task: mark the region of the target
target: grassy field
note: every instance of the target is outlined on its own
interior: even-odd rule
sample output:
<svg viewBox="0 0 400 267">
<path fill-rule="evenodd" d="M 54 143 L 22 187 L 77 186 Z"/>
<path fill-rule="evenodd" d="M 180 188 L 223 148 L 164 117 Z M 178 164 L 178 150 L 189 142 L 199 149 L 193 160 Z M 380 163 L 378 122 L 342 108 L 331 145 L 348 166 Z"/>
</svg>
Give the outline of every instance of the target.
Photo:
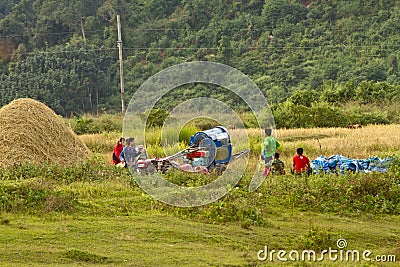
<svg viewBox="0 0 400 267">
<path fill-rule="evenodd" d="M 0 171 L 1 214 L 0 219 L 0 266 L 265 266 L 397 266 L 400 258 L 400 167 L 394 166 L 388 173 L 376 174 L 315 175 L 308 177 L 297 177 L 290 175 L 269 177 L 257 191 L 250 193 L 248 187 L 252 174 L 246 173 L 235 188 L 219 201 L 201 207 L 191 208 L 180 208 L 169 206 L 152 199 L 141 190 L 129 173 L 110 165 L 110 152 L 120 133 L 108 133 L 96 135 L 82 135 L 82 139 L 95 154 L 90 163 L 68 168 L 56 166 L 23 166 Z M 384 126 L 367 126 L 361 129 L 350 130 L 341 128 L 315 129 L 278 130 L 276 136 L 282 142 L 281 155 L 288 168 L 296 147 L 302 146 L 311 159 L 319 155 L 341 154 L 348 157 L 365 158 L 372 156 L 399 156 L 400 142 L 399 125 Z M 346 239 L 348 246 L 342 250 L 372 251 L 371 260 L 380 255 L 385 256 L 389 262 L 366 261 L 361 258 L 359 262 L 340 260 L 332 261 L 326 256 L 323 261 L 279 261 L 274 254 L 274 260 L 259 261 L 257 254 L 267 246 L 269 251 L 314 250 L 318 253 L 328 248 L 337 249 L 337 239 Z M 196 184 L 205 178 L 178 173 L 174 175 L 176 183 Z M 260 149 L 257 133 L 249 131 L 253 150 Z M 252 156 L 250 164 L 254 168 L 259 159 Z"/>
<path fill-rule="evenodd" d="M 214 224 L 206 224 L 155 212 L 112 217 L 98 216 L 67 216 L 62 214 L 41 217 L 24 215 L 8 215 L 9 222 L 1 226 L 2 241 L 1 266 L 80 266 L 84 265 L 119 266 L 257 266 L 265 264 L 279 266 L 285 264 L 276 260 L 262 262 L 257 259 L 257 252 L 267 246 L 272 249 L 298 249 L 304 247 L 312 238 L 313 234 L 319 236 L 321 242 L 331 236 L 346 238 L 349 245 L 347 249 L 370 250 L 376 255 L 395 254 L 399 235 L 398 216 L 375 218 L 362 217 L 350 218 L 324 214 L 291 212 L 270 216 L 268 227 L 253 227 L 246 229 L 236 223 Z M 355 266 L 357 262 L 332 262 L 327 260 L 319 263 L 292 262 L 285 265 L 289 266 L 322 266 Z M 360 266 L 395 266 L 395 264 L 387 264 L 369 263 L 364 261 Z"/>
</svg>

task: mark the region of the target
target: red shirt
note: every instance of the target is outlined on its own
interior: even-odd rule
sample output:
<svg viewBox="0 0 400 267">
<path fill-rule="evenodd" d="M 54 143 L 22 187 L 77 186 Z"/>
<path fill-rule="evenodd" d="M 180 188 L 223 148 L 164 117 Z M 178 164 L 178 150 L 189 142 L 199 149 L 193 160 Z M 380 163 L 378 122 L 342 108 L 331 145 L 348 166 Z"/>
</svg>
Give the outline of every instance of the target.
<svg viewBox="0 0 400 267">
<path fill-rule="evenodd" d="M 297 155 L 293 157 L 294 169 L 297 172 L 302 172 L 306 170 L 306 168 L 310 163 L 310 162 L 309 158 L 303 155 Z"/>
<path fill-rule="evenodd" d="M 116 161 L 117 160 L 113 160 L 113 162 L 115 165 L 119 163 L 120 162 L 119 158 L 124 146 L 119 144 L 118 142 L 114 147 L 114 150 L 113 151 L 115 155 L 118 160 Z"/>
</svg>

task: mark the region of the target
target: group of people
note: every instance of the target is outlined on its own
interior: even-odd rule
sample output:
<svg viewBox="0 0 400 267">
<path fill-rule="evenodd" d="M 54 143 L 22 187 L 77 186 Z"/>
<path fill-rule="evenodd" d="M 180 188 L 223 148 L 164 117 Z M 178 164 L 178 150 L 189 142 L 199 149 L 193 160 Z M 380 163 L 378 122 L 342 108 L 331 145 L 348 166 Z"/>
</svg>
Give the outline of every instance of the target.
<svg viewBox="0 0 400 267">
<path fill-rule="evenodd" d="M 146 159 L 147 155 L 143 146 L 143 145 L 135 146 L 135 138 L 127 138 L 129 139 L 120 138 L 114 148 L 112 157 L 114 166 L 115 165 L 126 167 L 130 167 L 136 170 L 136 162 L 140 159 Z M 280 149 L 280 144 L 272 134 L 272 129 L 265 129 L 265 138 L 263 144 L 261 159 L 264 160 L 265 166 L 262 175 L 267 176 L 271 173 L 281 175 L 286 174 L 284 164 L 280 159 L 280 154 L 276 150 Z M 307 156 L 303 155 L 303 148 L 299 147 L 296 151 L 296 155 L 292 159 L 293 164 L 291 172 L 295 174 L 300 174 L 305 173 L 310 174 L 311 172 L 310 160 Z"/>
<path fill-rule="evenodd" d="M 267 176 L 272 172 L 274 174 L 282 175 L 286 174 L 285 169 L 285 165 L 280 159 L 280 155 L 277 151 L 281 146 L 279 142 L 272 135 L 272 129 L 265 129 L 265 138 L 263 144 L 261 159 L 264 159 L 265 167 L 262 175 Z M 310 160 L 307 156 L 303 155 L 304 151 L 300 146 L 296 151 L 296 155 L 292 159 L 293 164 L 291 172 L 295 174 L 300 174 L 305 173 L 310 174 L 311 172 Z"/>
<path fill-rule="evenodd" d="M 113 150 L 112 159 L 114 165 L 121 166 L 126 168 L 130 167 L 136 170 L 136 164 L 137 160 L 142 159 L 146 159 L 147 155 L 143 145 L 135 146 L 135 139 L 131 138 L 125 139 L 121 137 L 118 141 Z"/>
</svg>

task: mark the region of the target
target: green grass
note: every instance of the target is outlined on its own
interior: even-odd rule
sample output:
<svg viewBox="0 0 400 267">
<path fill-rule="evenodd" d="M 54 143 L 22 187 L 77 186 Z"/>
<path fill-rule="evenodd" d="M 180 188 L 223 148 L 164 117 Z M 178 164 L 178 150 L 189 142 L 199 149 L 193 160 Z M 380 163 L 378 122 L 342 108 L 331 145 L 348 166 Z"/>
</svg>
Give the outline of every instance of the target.
<svg viewBox="0 0 400 267">
<path fill-rule="evenodd" d="M 347 240 L 350 249 L 370 250 L 375 254 L 392 254 L 399 245 L 398 237 L 400 233 L 398 227 L 399 216 L 385 216 L 381 218 L 369 217 L 348 218 L 327 214 L 290 212 L 268 217 L 269 227 L 256 227 L 244 228 L 238 223 L 214 224 L 207 224 L 179 218 L 171 215 L 149 211 L 137 215 L 121 216 L 96 216 L 51 214 L 43 217 L 9 214 L 3 214 L 2 218 L 8 217 L 9 223 L 0 225 L 1 242 L 0 266 L 84 266 L 245 266 L 257 266 L 264 263 L 257 260 L 257 252 L 266 245 L 271 249 L 300 250 L 310 243 L 317 243 L 321 248 L 336 247 L 335 242 L 339 237 Z M 327 266 L 354 266 L 354 262 L 347 265 L 342 262 L 334 263 L 326 260 Z M 285 264 L 289 266 L 303 266 L 303 262 Z M 276 261 L 266 263 L 278 266 L 283 264 Z"/>
<path fill-rule="evenodd" d="M 386 174 L 327 176 L 310 176 L 307 184 L 305 178 L 290 175 L 269 177 L 256 192 L 248 193 L 248 184 L 250 177 L 246 175 L 233 190 L 220 200 L 205 206 L 192 208 L 179 208 L 166 205 L 154 200 L 143 192 L 126 170 L 117 169 L 112 166 L 99 164 L 93 168 L 83 165 L 65 168 L 53 166 L 22 166 L 2 171 L 0 183 L 1 199 L 0 232 L 0 266 L 203 266 L 259 266 L 265 264 L 280 266 L 283 262 L 262 262 L 257 259 L 257 252 L 267 246 L 271 249 L 297 250 L 312 249 L 319 251 L 331 247 L 335 250 L 338 237 L 346 239 L 350 249 L 371 250 L 374 254 L 393 255 L 400 257 L 399 202 L 399 171 L 395 168 Z M 323 263 L 327 266 L 354 266 L 355 263 L 331 262 L 327 259 Z M 285 266 L 308 266 L 311 262 L 288 262 Z M 202 176 L 185 176 L 196 184 L 201 182 Z M 397 266 L 392 263 L 375 265 L 361 262 L 359 266 Z M 174 182 L 187 183 L 184 175 Z"/>
</svg>

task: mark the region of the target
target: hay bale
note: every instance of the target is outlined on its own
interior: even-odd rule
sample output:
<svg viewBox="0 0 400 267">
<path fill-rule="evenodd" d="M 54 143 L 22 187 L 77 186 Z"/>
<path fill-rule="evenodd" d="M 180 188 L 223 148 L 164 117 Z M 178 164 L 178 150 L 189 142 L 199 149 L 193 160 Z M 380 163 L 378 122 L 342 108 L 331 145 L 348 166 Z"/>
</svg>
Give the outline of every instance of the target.
<svg viewBox="0 0 400 267">
<path fill-rule="evenodd" d="M 74 132 L 66 125 L 60 117 L 55 114 L 52 110 L 42 103 L 32 99 L 26 98 L 22 98 L 13 101 L 0 109 L 0 169 L 18 164 L 32 163 L 35 164 L 48 163 L 67 166 L 82 162 L 89 157 L 90 151 Z"/>
</svg>

